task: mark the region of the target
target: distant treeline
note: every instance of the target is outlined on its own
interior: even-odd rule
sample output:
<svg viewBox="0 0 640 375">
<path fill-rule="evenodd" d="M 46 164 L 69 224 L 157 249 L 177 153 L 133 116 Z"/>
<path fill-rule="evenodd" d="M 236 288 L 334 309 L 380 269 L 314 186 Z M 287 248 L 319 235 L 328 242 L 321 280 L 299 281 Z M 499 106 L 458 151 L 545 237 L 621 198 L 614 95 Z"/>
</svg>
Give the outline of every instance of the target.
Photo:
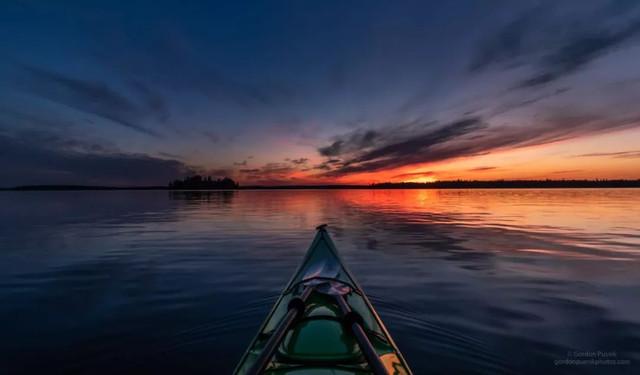
<svg viewBox="0 0 640 375">
<path fill-rule="evenodd" d="M 169 183 L 169 189 L 239 189 L 239 184 L 232 179 L 227 177 L 220 179 L 212 179 L 211 176 L 205 177 L 196 174 L 195 176 L 187 177 L 181 180 L 177 179 Z"/>
<path fill-rule="evenodd" d="M 386 182 L 367 185 L 291 185 L 273 186 L 251 185 L 240 187 L 238 183 L 230 178 L 214 179 L 197 175 L 180 180 L 176 180 L 164 186 L 136 186 L 124 187 L 102 186 L 62 185 L 39 185 L 19 186 L 11 188 L 0 188 L 0 190 L 50 190 L 168 190 L 226 189 L 230 190 L 241 189 L 362 189 L 494 189 L 541 188 L 640 188 L 640 180 L 623 180 L 619 179 L 611 180 L 602 179 L 590 180 L 498 180 L 488 181 L 466 180 L 457 180 L 416 183 L 409 182 L 401 183 Z"/>
<path fill-rule="evenodd" d="M 598 179 L 594 180 L 548 180 L 494 180 L 490 181 L 464 180 L 439 181 L 420 183 L 413 182 L 393 183 L 389 182 L 383 183 L 372 184 L 371 188 L 394 189 L 421 189 L 425 188 L 438 189 L 444 189 L 457 188 L 461 189 L 468 188 L 613 188 L 640 187 L 640 180 L 623 180 L 619 179 L 615 180 Z"/>
</svg>

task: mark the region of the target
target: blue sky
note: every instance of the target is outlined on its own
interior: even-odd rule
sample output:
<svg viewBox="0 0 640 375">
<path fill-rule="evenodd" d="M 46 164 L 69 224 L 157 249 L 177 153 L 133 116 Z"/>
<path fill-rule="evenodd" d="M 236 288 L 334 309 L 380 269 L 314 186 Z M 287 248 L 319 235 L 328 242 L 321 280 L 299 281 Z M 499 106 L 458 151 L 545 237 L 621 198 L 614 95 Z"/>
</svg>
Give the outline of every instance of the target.
<svg viewBox="0 0 640 375">
<path fill-rule="evenodd" d="M 245 183 L 372 182 L 410 174 L 444 178 L 553 178 L 640 177 L 637 166 L 640 75 L 637 65 L 640 55 L 640 4 L 634 1 L 532 1 L 378 2 L 374 1 L 208 2 L 129 1 L 3 1 L 0 7 L 0 162 L 8 185 L 56 183 L 83 184 L 160 184 L 191 173 L 229 175 Z M 531 163 L 509 164 L 533 148 Z"/>
</svg>

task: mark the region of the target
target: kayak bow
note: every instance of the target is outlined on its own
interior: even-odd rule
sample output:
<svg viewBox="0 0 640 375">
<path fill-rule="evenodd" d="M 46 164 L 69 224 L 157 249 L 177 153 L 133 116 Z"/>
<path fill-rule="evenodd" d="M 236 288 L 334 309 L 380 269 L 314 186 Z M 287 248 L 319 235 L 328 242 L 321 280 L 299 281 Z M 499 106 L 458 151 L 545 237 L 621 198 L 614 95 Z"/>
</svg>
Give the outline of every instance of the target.
<svg viewBox="0 0 640 375">
<path fill-rule="evenodd" d="M 326 225 L 321 225 L 302 263 L 289 282 L 236 368 L 235 375 L 255 375 L 259 374 L 282 375 L 297 375 L 301 374 L 326 375 L 372 374 L 410 375 L 411 371 L 380 319 L 360 287 L 342 262 L 326 229 Z"/>
</svg>

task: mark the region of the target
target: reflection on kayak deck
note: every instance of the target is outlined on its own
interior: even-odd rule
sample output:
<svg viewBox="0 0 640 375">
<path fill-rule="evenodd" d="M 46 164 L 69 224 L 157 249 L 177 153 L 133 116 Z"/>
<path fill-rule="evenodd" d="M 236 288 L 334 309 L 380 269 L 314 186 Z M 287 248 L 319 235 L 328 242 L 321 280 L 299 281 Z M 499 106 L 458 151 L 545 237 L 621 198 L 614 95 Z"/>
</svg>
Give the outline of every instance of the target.
<svg viewBox="0 0 640 375">
<path fill-rule="evenodd" d="M 613 369 L 600 366 L 564 367 L 554 364 L 572 351 L 612 351 L 632 364 L 614 368 L 623 373 L 636 373 L 640 357 L 640 300 L 636 297 L 640 278 L 639 189 L 562 189 L 554 190 L 358 190 L 195 192 L 137 191 L 15 192 L 0 193 L 0 301 L 0 329 L 5 343 L 0 367 L 8 372 L 126 373 L 212 373 L 231 373 L 303 257 L 315 225 L 328 222 L 333 241 L 415 374 L 436 373 L 523 373 L 566 372 L 596 373 Z M 299 346 L 309 332 L 333 330 L 331 322 L 283 339 L 282 344 L 302 355 L 314 355 L 313 347 Z M 313 314 L 338 314 L 335 304 L 315 303 L 318 294 L 310 297 Z M 360 349 L 353 341 L 345 340 L 341 352 Z M 316 270 L 325 274 L 330 267 Z"/>
</svg>

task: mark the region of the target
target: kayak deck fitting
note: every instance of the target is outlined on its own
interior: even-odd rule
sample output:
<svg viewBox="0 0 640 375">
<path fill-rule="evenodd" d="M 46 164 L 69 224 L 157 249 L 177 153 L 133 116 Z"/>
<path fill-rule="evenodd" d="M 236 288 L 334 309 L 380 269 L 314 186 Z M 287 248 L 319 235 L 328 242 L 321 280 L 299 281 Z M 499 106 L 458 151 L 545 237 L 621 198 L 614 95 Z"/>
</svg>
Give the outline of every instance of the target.
<svg viewBox="0 0 640 375">
<path fill-rule="evenodd" d="M 280 375 L 329 375 L 368 374 L 411 375 L 410 369 L 375 311 L 360 287 L 342 262 L 326 229 L 326 225 L 321 225 L 300 266 L 287 285 L 236 368 L 234 374 L 239 375 L 255 375 L 259 374 Z"/>
</svg>

